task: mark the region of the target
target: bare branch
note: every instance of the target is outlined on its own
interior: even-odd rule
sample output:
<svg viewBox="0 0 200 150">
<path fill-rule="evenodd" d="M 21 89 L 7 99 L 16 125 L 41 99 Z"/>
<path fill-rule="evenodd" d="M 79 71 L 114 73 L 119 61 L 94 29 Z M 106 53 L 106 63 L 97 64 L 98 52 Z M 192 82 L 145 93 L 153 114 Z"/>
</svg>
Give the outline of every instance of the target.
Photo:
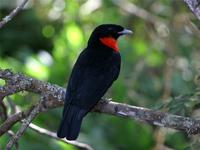
<svg viewBox="0 0 200 150">
<path fill-rule="evenodd" d="M 14 136 L 14 132 L 11 130 L 10 129 L 7 133 L 10 137 Z M 15 144 L 15 150 L 18 150 L 19 149 L 19 145 L 17 141 Z"/>
<path fill-rule="evenodd" d="M 66 91 L 62 88 L 56 85 L 54 85 L 44 82 L 37 80 L 33 78 L 27 77 L 19 73 L 15 74 L 10 70 L 6 69 L 4 70 L 0 69 L 0 78 L 4 80 L 5 80 L 6 84 L 4 86 L 0 86 L 0 101 L 6 96 L 13 95 L 11 94 L 17 93 L 24 90 L 38 94 L 40 94 L 44 93 L 48 98 L 48 100 L 53 100 L 57 99 L 58 100 L 62 100 L 64 96 L 65 92 Z"/>
<path fill-rule="evenodd" d="M 198 119 L 193 119 L 188 117 L 184 117 L 161 112 L 141 107 L 131 106 L 126 104 L 122 104 L 110 101 L 111 102 L 105 103 L 105 101 L 100 101 L 100 103 L 96 106 L 95 111 L 98 111 L 102 113 L 111 114 L 115 116 L 126 117 L 143 122 L 153 125 L 164 127 L 171 128 L 183 131 L 187 133 L 188 134 L 199 134 L 200 132 L 200 120 Z"/>
<path fill-rule="evenodd" d="M 30 124 L 29 127 L 39 133 L 42 134 L 46 135 L 50 137 L 64 142 L 75 146 L 83 149 L 89 150 L 93 150 L 92 147 L 87 144 L 76 141 L 70 141 L 63 139 L 58 138 L 56 135 L 56 133 L 52 132 L 37 126 L 33 124 Z M 24 119 L 24 118 L 28 117 L 30 113 L 34 106 L 31 107 L 25 111 L 23 111 L 9 117 L 9 119 L 5 120 L 7 121 L 3 123 L 0 127 L 0 136 L 2 136 L 6 131 L 10 132 L 10 130 L 9 129 L 17 122 Z M 38 111 L 42 111 L 40 112 L 47 110 L 43 107 L 40 107 L 42 108 Z M 14 134 L 13 135 L 14 137 Z"/>
<path fill-rule="evenodd" d="M 33 109 L 30 113 L 28 117 L 23 120 L 22 125 L 15 135 L 11 138 L 6 146 L 6 150 L 10 150 L 13 145 L 13 143 L 14 145 L 17 141 L 22 135 L 31 122 L 36 116 L 38 114 L 39 114 L 41 107 L 42 109 L 42 104 L 43 100 L 42 98 L 40 101 Z"/>
<path fill-rule="evenodd" d="M 57 137 L 56 133 L 50 131 L 40 127 L 36 125 L 31 123 L 29 126 L 29 128 L 30 128 L 40 134 L 45 135 L 49 137 L 63 142 L 69 144 L 73 145 L 82 149 L 89 150 L 93 150 L 93 149 L 90 145 L 76 141 L 69 141 L 65 139 L 61 139 Z"/>
<path fill-rule="evenodd" d="M 193 13 L 198 19 L 199 21 L 200 19 L 200 1 L 198 0 L 184 0 L 184 1 L 188 6 Z"/>
<path fill-rule="evenodd" d="M 12 115 L 10 116 L 9 117 L 7 120 L 0 125 L 0 137 L 11 128 L 14 124 L 23 119 L 27 117 L 30 113 L 33 108 L 33 106 L 31 107 L 25 111 L 20 112 Z"/>
<path fill-rule="evenodd" d="M 164 127 L 171 128 L 183 131 L 189 134 L 200 134 L 200 120 L 187 117 L 184 117 L 170 114 L 145 108 L 133 106 L 125 104 L 122 104 L 102 99 L 96 106 L 93 111 L 104 113 L 116 116 L 125 117 L 129 118 L 143 122 L 153 125 Z M 37 113 L 45 111 L 51 109 L 63 106 L 64 95 L 65 93 L 65 89 L 61 87 L 37 80 L 33 78 L 27 77 L 21 74 L 17 73 L 16 74 L 9 70 L 4 70 L 0 69 L 0 78 L 6 81 L 6 85 L 0 88 L 0 93 L 2 93 L 6 96 L 11 95 L 20 91 L 27 91 L 36 93 L 45 96 L 45 100 L 43 104 L 42 108 L 38 109 Z M 29 109 L 24 112 L 17 113 L 10 117 L 1 125 L 0 130 L 7 125 L 13 124 L 22 119 L 29 116 Z M 9 91 L 5 86 L 9 87 Z M 9 128 L 6 129 L 9 130 Z"/>
<path fill-rule="evenodd" d="M 2 21 L 0 21 L 0 29 L 7 23 L 11 20 L 12 20 L 13 17 L 20 11 L 21 11 L 27 2 L 29 0 L 23 0 L 21 4 L 15 8 L 12 12 L 2 19 Z"/>
</svg>

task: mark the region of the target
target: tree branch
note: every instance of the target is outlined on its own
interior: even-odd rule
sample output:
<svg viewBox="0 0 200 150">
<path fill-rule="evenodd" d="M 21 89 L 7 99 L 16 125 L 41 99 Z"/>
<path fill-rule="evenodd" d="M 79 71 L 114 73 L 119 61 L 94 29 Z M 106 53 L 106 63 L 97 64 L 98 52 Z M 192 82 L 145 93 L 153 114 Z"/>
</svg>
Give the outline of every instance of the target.
<svg viewBox="0 0 200 150">
<path fill-rule="evenodd" d="M 25 111 L 19 112 L 10 116 L 7 120 L 0 125 L 0 137 L 10 129 L 14 124 L 27 117 L 30 113 L 34 106 L 31 107 Z"/>
<path fill-rule="evenodd" d="M 44 100 L 42 97 L 41 100 L 39 102 L 33 109 L 30 113 L 28 117 L 26 119 L 22 120 L 22 122 L 23 120 L 22 125 L 15 135 L 11 138 L 6 146 L 6 150 L 10 150 L 13 145 L 14 144 L 15 144 L 20 137 L 21 137 L 25 130 L 29 125 L 34 118 L 35 118 L 37 114 L 39 114 L 41 107 L 42 109 L 42 104 Z"/>
<path fill-rule="evenodd" d="M 10 137 L 14 136 L 14 132 L 11 130 L 10 129 L 7 133 Z M 18 150 L 19 149 L 19 145 L 17 141 L 15 144 L 15 150 Z"/>
<path fill-rule="evenodd" d="M 40 127 L 36 125 L 31 123 L 29 126 L 29 128 L 30 128 L 40 134 L 45 135 L 49 137 L 63 142 L 69 144 L 73 145 L 82 149 L 89 150 L 93 150 L 93 149 L 90 145 L 83 143 L 75 141 L 69 141 L 65 139 L 61 139 L 57 137 L 56 133 L 50 131 L 46 129 Z"/>
<path fill-rule="evenodd" d="M 27 2 L 29 0 L 23 0 L 21 4 L 15 8 L 12 12 L 2 19 L 2 21 L 0 21 L 0 29 L 7 23 L 11 20 L 12 20 L 13 17 L 20 11 L 21 11 Z"/>
<path fill-rule="evenodd" d="M 183 131 L 189 134 L 200 134 L 200 120 L 192 118 L 179 116 L 161 112 L 141 107 L 138 107 L 125 104 L 122 104 L 106 100 L 107 99 L 102 99 L 96 106 L 93 111 L 112 115 L 117 116 L 129 118 L 157 126 L 171 128 Z M 63 106 L 63 102 L 65 93 L 65 89 L 56 85 L 53 85 L 49 83 L 40 81 L 26 76 L 18 73 L 14 73 L 10 70 L 6 69 L 0 69 L 0 78 L 5 80 L 6 84 L 0 87 L 0 95 L 2 99 L 6 96 L 8 96 L 21 91 L 27 91 L 39 94 L 45 97 L 45 101 L 43 101 L 41 109 L 37 109 L 38 113 L 51 109 Z M 21 120 L 29 116 L 32 109 L 31 107 L 25 111 L 20 112 L 13 115 L 8 118 L 0 127 L 0 131 L 1 135 L 10 129 L 16 122 Z M 10 126 L 8 127 L 5 129 L 6 126 Z"/>
<path fill-rule="evenodd" d="M 193 13 L 198 19 L 199 21 L 200 19 L 200 1 L 198 0 L 184 0 L 184 1 L 188 6 Z"/>
</svg>

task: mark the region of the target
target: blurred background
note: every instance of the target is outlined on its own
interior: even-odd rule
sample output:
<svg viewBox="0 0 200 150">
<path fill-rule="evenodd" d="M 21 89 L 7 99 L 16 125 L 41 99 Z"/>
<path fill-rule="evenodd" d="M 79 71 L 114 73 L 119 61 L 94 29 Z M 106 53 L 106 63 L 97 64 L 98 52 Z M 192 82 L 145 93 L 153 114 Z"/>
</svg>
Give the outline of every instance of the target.
<svg viewBox="0 0 200 150">
<path fill-rule="evenodd" d="M 107 93 L 105 97 L 110 98 L 117 102 L 144 107 L 180 115 L 184 116 L 199 117 L 200 115 L 199 107 L 200 63 L 200 26 L 199 22 L 181 0 L 69 0 L 30 0 L 24 9 L 11 21 L 0 30 L 0 68 L 9 68 L 17 72 L 21 72 L 29 76 L 61 86 L 66 87 L 67 81 L 74 63 L 81 50 L 86 47 L 88 38 L 95 27 L 104 23 L 110 23 L 119 24 L 134 31 L 133 36 L 125 37 L 120 38 L 118 42 L 122 59 L 122 64 L 120 76 Z M 131 120 L 102 114 L 91 113 L 84 119 L 78 141 L 90 144 L 95 150 L 172 150 L 199 149 L 199 136 L 190 136 L 181 132 L 170 129 L 160 128 Z M 46 149 L 51 150 L 65 149 L 70 150 L 76 150 L 77 148 L 36 133 L 32 129 L 27 129 L 25 133 L 19 140 L 19 150 L 42 150 Z M 51 131 L 56 131 L 60 121 L 62 108 L 58 108 L 41 114 L 32 122 Z M 19 109 L 25 109 L 38 101 L 38 96 L 31 93 L 23 92 L 10 97 Z M 0 18 L 4 17 L 22 1 L 18 0 L 0 0 Z M 0 149 L 4 149 L 5 145 L 9 139 L 9 135 L 4 135 L 0 140 Z M 17 124 L 12 129 L 15 133 L 21 124 Z"/>
</svg>

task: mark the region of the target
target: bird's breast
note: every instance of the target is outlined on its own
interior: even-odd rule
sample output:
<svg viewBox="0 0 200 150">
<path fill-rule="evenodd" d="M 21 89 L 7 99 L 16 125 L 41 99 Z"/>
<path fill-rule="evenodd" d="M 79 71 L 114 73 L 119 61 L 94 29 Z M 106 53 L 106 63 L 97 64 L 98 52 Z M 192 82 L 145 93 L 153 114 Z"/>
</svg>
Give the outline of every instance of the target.
<svg viewBox="0 0 200 150">
<path fill-rule="evenodd" d="M 88 67 L 89 65 L 89 71 L 90 69 L 91 73 L 93 73 L 97 75 L 98 74 L 102 74 L 102 72 L 113 72 L 113 68 L 114 70 L 118 65 L 120 63 L 118 57 L 117 59 L 116 54 L 112 53 L 114 54 L 108 55 L 103 55 L 105 54 L 99 55 L 98 54 L 95 58 L 94 54 L 93 57 L 90 61 Z"/>
</svg>

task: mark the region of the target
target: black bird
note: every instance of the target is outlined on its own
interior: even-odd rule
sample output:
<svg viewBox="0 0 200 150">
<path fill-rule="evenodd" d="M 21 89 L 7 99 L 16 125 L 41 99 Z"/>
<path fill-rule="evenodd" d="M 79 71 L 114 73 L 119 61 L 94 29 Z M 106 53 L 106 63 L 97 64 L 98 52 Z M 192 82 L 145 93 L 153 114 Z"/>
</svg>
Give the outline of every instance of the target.
<svg viewBox="0 0 200 150">
<path fill-rule="evenodd" d="M 97 27 L 92 33 L 89 39 L 87 47 L 82 51 L 77 60 L 73 68 L 68 84 L 66 92 L 65 101 L 62 120 L 59 128 L 57 132 L 57 136 L 61 138 L 65 138 L 68 140 L 75 140 L 78 136 L 80 130 L 81 124 L 83 118 L 97 103 L 105 93 L 112 84 L 118 77 L 120 71 L 120 67 L 121 59 L 119 51 L 117 44 L 117 40 L 121 35 L 128 34 L 132 34 L 132 31 L 126 29 L 119 25 L 111 24 L 104 24 Z"/>
</svg>

